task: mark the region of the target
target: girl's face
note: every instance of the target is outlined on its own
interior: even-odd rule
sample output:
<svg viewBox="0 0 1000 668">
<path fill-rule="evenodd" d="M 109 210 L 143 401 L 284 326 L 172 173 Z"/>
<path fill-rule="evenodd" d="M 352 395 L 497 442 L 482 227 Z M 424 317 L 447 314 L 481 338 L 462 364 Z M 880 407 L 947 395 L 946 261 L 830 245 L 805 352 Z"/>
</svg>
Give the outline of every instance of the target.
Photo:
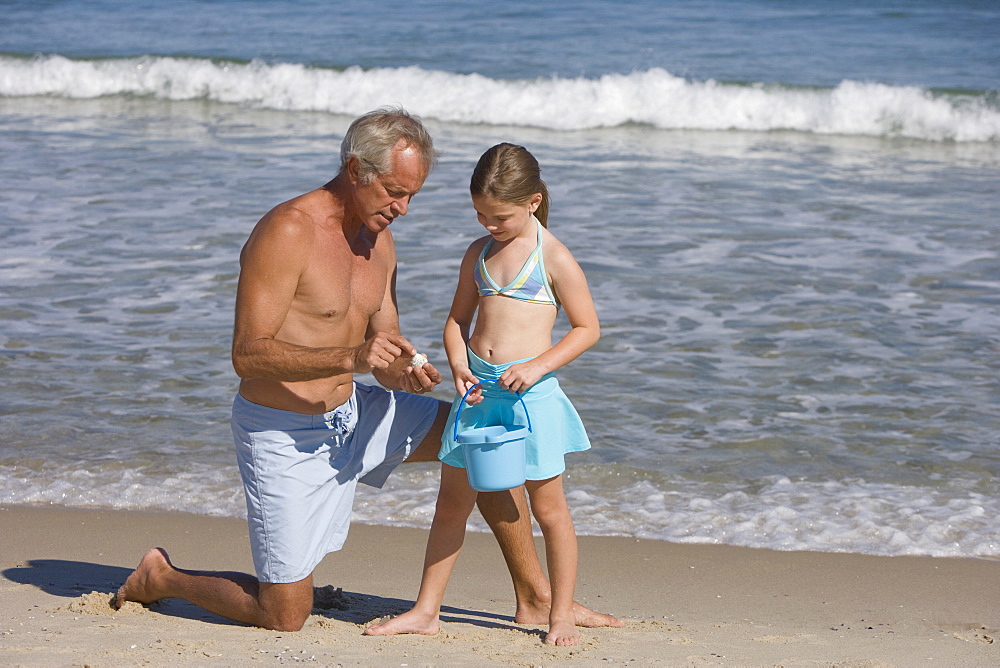
<svg viewBox="0 0 1000 668">
<path fill-rule="evenodd" d="M 536 193 L 531 199 L 524 203 L 514 203 L 498 200 L 487 196 L 473 195 L 472 199 L 479 223 L 498 241 L 509 241 L 522 235 L 534 237 L 536 233 L 534 226 L 529 224 L 531 217 L 542 201 L 541 193 Z"/>
</svg>

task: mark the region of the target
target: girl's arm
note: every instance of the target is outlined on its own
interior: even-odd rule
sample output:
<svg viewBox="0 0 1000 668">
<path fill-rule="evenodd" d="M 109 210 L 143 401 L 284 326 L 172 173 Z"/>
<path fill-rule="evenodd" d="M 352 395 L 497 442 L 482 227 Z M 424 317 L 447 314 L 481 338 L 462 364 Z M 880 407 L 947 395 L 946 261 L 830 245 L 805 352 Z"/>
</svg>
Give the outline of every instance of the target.
<svg viewBox="0 0 1000 668">
<path fill-rule="evenodd" d="M 530 361 L 510 366 L 500 378 L 500 384 L 516 392 L 525 391 L 544 375 L 569 363 L 595 344 L 600 339 L 600 324 L 584 272 L 568 249 L 554 237 L 548 235 L 544 249 L 546 266 L 554 289 L 566 314 L 571 328 L 562 339 L 547 351 Z"/>
<path fill-rule="evenodd" d="M 461 265 L 458 282 L 451 309 L 445 324 L 443 339 L 446 352 L 457 392 L 462 395 L 479 380 L 469 371 L 467 348 L 473 319 L 478 306 L 479 298 L 473 275 L 474 267 L 483 243 L 475 242 L 467 250 Z M 483 399 L 478 391 L 469 396 L 468 403 L 474 405 Z"/>
</svg>

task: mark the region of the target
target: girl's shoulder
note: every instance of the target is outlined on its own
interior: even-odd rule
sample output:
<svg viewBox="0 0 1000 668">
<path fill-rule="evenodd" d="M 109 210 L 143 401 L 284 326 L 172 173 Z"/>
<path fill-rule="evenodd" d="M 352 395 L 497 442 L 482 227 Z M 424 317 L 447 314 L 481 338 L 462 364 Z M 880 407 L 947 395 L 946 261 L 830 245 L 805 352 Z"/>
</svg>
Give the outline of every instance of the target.
<svg viewBox="0 0 1000 668">
<path fill-rule="evenodd" d="M 543 227 L 543 254 L 547 265 L 553 265 L 559 262 L 565 262 L 567 261 L 575 263 L 575 259 L 572 253 L 567 246 L 560 241 L 549 229 Z"/>
<path fill-rule="evenodd" d="M 478 253 L 482 251 L 482 250 L 491 239 L 491 235 L 485 235 L 485 236 L 478 238 L 471 243 L 468 247 L 466 253 Z"/>
<path fill-rule="evenodd" d="M 479 255 L 491 238 L 488 234 L 485 236 L 477 239 L 470 244 L 467 249 L 464 256 L 466 261 L 471 260 L 477 260 Z"/>
</svg>

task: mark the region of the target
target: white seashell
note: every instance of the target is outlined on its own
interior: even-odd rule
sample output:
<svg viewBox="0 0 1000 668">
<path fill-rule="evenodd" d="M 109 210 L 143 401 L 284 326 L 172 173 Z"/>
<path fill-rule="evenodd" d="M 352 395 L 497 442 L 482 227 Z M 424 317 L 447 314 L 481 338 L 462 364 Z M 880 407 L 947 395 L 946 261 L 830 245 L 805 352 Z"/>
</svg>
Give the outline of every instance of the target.
<svg viewBox="0 0 1000 668">
<path fill-rule="evenodd" d="M 428 360 L 426 356 L 420 353 L 415 354 L 409 362 L 409 366 L 417 368 L 422 367 Z"/>
</svg>

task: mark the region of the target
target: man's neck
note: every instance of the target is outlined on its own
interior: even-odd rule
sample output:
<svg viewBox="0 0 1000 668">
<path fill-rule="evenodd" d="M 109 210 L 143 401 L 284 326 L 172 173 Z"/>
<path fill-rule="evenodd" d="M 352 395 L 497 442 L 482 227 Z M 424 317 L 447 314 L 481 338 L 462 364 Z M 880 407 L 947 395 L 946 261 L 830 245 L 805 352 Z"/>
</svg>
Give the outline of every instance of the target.
<svg viewBox="0 0 1000 668">
<path fill-rule="evenodd" d="M 357 237 L 363 226 L 362 220 L 357 215 L 351 195 L 351 186 L 345 173 L 341 172 L 333 179 L 320 188 L 328 192 L 334 201 L 334 205 L 339 209 L 339 224 L 346 238 L 351 239 Z"/>
<path fill-rule="evenodd" d="M 321 188 L 328 192 L 338 210 L 339 216 L 335 216 L 345 240 L 355 254 L 368 256 L 375 244 L 378 233 L 372 231 L 364 225 L 362 220 L 356 213 L 351 194 L 353 190 L 347 177 L 344 173 L 341 173 Z"/>
</svg>

